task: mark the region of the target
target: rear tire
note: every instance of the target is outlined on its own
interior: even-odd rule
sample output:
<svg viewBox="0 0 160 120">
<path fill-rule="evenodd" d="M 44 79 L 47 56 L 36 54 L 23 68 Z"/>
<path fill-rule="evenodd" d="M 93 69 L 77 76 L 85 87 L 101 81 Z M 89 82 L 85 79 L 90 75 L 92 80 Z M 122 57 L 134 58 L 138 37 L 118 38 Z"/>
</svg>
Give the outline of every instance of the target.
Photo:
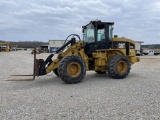
<svg viewBox="0 0 160 120">
<path fill-rule="evenodd" d="M 118 79 L 122 79 L 126 77 L 130 72 L 131 66 L 129 61 L 128 58 L 122 55 L 115 55 L 111 57 L 108 63 L 107 67 L 109 75 L 113 78 Z"/>
<path fill-rule="evenodd" d="M 69 84 L 73 84 L 81 82 L 84 77 L 85 77 L 86 73 L 86 69 L 84 60 L 80 57 L 79 56 L 71 55 L 72 56 L 68 56 L 62 59 L 60 63 L 58 68 L 59 76 L 65 83 Z"/>
</svg>

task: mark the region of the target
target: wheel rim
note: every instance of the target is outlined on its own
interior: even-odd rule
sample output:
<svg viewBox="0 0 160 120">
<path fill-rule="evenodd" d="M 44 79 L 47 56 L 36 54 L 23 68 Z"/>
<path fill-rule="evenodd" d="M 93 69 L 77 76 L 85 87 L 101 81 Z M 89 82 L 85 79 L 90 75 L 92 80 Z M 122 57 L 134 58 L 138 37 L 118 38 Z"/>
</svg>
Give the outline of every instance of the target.
<svg viewBox="0 0 160 120">
<path fill-rule="evenodd" d="M 76 62 L 74 62 L 70 63 L 67 67 L 67 71 L 68 75 L 72 77 L 76 77 L 81 73 L 81 69 L 80 65 Z"/>
<path fill-rule="evenodd" d="M 127 68 L 127 65 L 125 61 L 119 61 L 117 65 L 117 70 L 119 73 L 123 73 L 126 72 Z"/>
</svg>

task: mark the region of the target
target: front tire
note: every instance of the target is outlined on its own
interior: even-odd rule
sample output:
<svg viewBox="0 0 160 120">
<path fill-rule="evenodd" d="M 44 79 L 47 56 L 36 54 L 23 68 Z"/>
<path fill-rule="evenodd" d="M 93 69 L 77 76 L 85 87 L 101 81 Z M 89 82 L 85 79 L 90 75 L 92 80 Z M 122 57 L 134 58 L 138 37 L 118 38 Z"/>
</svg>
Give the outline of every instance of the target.
<svg viewBox="0 0 160 120">
<path fill-rule="evenodd" d="M 71 55 L 72 56 L 68 56 L 62 59 L 59 65 L 58 70 L 59 76 L 65 83 L 69 84 L 73 84 L 81 82 L 84 77 L 85 77 L 86 73 L 86 69 L 84 60 L 80 57 L 79 56 Z"/>
<path fill-rule="evenodd" d="M 126 77 L 130 72 L 131 66 L 129 61 L 128 58 L 122 55 L 115 55 L 111 57 L 108 63 L 107 67 L 109 75 L 113 78 L 118 79 L 122 79 Z"/>
</svg>

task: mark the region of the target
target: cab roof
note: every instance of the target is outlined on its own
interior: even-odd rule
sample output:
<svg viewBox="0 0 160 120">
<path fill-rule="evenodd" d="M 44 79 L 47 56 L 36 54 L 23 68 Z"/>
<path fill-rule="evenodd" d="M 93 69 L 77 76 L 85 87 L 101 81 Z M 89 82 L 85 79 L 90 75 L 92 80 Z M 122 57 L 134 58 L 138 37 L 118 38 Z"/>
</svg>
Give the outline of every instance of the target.
<svg viewBox="0 0 160 120">
<path fill-rule="evenodd" d="M 101 22 L 101 20 L 94 20 L 96 21 L 91 21 L 86 25 L 81 27 L 83 27 L 83 28 L 90 24 L 96 24 L 97 22 L 97 25 L 106 25 L 104 24 L 114 25 L 114 22 Z"/>
</svg>

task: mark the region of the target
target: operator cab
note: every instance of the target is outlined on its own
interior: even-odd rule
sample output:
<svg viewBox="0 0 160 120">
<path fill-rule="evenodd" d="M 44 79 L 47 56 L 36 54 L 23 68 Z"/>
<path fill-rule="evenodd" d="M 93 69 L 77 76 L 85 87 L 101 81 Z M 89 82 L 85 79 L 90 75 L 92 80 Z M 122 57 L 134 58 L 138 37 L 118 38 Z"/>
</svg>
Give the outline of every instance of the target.
<svg viewBox="0 0 160 120">
<path fill-rule="evenodd" d="M 107 22 L 95 21 L 91 21 L 90 23 L 85 26 L 82 26 L 83 32 L 83 38 L 85 46 L 85 53 L 88 55 L 93 55 L 91 54 L 97 50 L 106 49 L 110 49 L 112 46 L 112 38 L 113 28 L 114 22 Z"/>
</svg>

